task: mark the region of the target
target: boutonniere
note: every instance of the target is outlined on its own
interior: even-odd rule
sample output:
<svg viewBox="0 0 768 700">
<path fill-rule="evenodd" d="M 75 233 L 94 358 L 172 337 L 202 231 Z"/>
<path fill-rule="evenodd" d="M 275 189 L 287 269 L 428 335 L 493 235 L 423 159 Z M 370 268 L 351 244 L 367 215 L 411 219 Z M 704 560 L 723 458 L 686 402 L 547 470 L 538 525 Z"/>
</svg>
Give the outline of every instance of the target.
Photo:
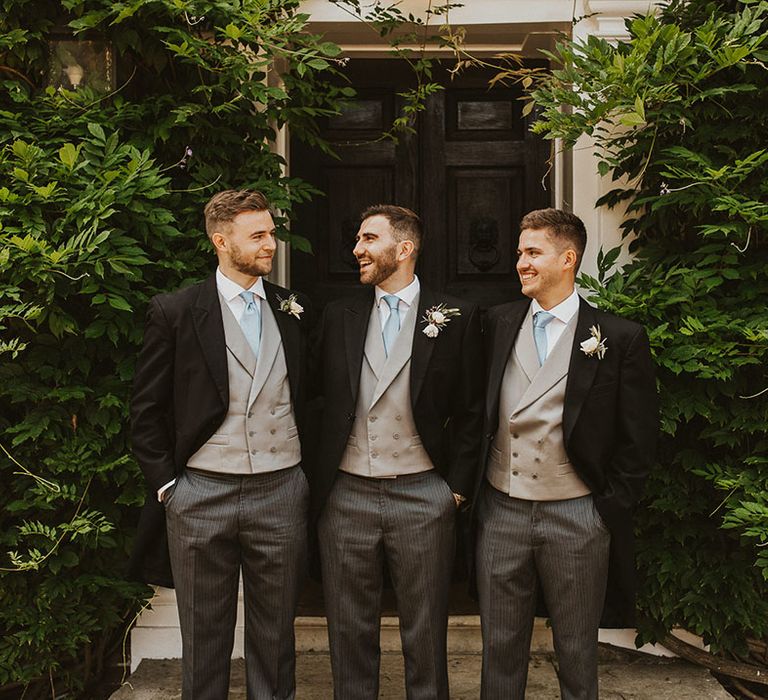
<svg viewBox="0 0 768 700">
<path fill-rule="evenodd" d="M 300 315 L 304 312 L 304 308 L 298 303 L 296 294 L 291 294 L 285 301 L 278 296 L 277 298 L 280 303 L 279 308 L 280 311 L 295 317 L 296 319 L 300 319 Z"/>
<path fill-rule="evenodd" d="M 438 336 L 440 332 L 447 324 L 452 317 L 460 316 L 462 312 L 457 308 L 447 308 L 445 303 L 441 303 L 428 309 L 425 313 L 423 321 L 426 325 L 422 331 L 428 338 L 434 338 Z"/>
<path fill-rule="evenodd" d="M 598 359 L 602 360 L 607 350 L 606 342 L 607 338 L 602 337 L 599 325 L 590 327 L 590 337 L 586 340 L 580 343 L 580 347 L 583 353 L 589 357 L 593 356 L 597 356 Z"/>
</svg>

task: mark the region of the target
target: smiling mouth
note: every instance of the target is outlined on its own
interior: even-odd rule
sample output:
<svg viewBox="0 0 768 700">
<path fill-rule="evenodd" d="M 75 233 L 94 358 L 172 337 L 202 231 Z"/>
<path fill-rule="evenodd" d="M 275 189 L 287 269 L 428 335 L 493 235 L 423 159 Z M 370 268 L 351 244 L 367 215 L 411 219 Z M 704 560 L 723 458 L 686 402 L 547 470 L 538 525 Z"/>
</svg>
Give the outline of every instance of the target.
<svg viewBox="0 0 768 700">
<path fill-rule="evenodd" d="M 372 261 L 366 260 L 359 260 L 358 262 L 360 270 L 362 270 L 372 265 Z"/>
</svg>

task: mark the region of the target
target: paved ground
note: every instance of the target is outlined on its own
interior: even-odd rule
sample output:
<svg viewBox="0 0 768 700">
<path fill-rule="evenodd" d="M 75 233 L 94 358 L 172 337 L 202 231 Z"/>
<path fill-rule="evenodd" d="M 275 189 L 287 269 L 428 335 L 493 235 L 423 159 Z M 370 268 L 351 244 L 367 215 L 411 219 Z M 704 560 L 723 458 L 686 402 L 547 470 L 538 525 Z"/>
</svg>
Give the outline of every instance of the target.
<svg viewBox="0 0 768 700">
<path fill-rule="evenodd" d="M 607 652 L 600 666 L 600 700 L 729 700 L 732 698 L 707 671 L 679 660 L 649 659 L 641 655 Z M 111 700 L 180 700 L 180 664 L 178 660 L 144 660 L 125 685 L 112 696 Z M 297 662 L 297 700 L 330 700 L 332 696 L 329 657 L 327 653 L 300 653 Z M 449 660 L 449 668 L 452 700 L 478 700 L 481 657 L 477 654 L 452 654 Z M 556 672 L 550 654 L 537 654 L 530 660 L 527 700 L 559 700 Z M 401 700 L 405 697 L 402 656 L 398 653 L 383 653 L 382 658 L 380 700 Z M 242 659 L 233 663 L 230 700 L 245 700 Z"/>
</svg>

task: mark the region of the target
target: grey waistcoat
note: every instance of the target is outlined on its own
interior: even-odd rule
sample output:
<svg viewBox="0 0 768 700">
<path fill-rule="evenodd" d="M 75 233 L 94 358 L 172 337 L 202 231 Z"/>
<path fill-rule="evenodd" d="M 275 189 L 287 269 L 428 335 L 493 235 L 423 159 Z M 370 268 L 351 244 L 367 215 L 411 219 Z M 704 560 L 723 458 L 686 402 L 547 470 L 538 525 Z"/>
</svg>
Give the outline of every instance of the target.
<svg viewBox="0 0 768 700">
<path fill-rule="evenodd" d="M 226 417 L 216 432 L 188 461 L 188 467 L 229 474 L 248 474 L 270 472 L 294 466 L 301 461 L 300 446 L 290 393 L 290 388 L 281 336 L 271 308 L 266 302 L 261 301 L 262 329 L 261 344 L 257 361 L 238 323 L 224 299 L 220 297 L 226 344 L 230 402 Z"/>
<path fill-rule="evenodd" d="M 486 478 L 495 488 L 516 498 L 542 501 L 575 498 L 591 492 L 575 472 L 568 458 L 563 441 L 562 418 L 567 378 L 578 313 L 569 322 L 543 366 L 539 366 L 533 333 L 532 317 L 529 309 L 507 363 L 501 386 L 498 429 L 490 449 Z"/>
<path fill-rule="evenodd" d="M 411 347 L 417 319 L 418 296 L 402 320 L 401 327 L 389 356 L 385 355 L 379 311 L 374 302 L 369 320 L 354 423 L 340 466 L 343 471 L 361 476 L 385 478 L 431 470 L 433 465 L 421 442 L 413 419 L 410 390 Z"/>
</svg>

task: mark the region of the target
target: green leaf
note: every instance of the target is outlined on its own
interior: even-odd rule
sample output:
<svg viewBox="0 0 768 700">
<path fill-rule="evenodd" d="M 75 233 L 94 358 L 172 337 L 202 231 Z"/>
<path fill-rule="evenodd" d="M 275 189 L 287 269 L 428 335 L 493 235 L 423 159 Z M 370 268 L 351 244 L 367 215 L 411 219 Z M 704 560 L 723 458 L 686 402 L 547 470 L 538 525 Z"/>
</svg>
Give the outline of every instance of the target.
<svg viewBox="0 0 768 700">
<path fill-rule="evenodd" d="M 59 149 L 58 153 L 60 161 L 71 170 L 77 160 L 81 146 L 76 147 L 71 143 L 66 143 Z"/>
</svg>

